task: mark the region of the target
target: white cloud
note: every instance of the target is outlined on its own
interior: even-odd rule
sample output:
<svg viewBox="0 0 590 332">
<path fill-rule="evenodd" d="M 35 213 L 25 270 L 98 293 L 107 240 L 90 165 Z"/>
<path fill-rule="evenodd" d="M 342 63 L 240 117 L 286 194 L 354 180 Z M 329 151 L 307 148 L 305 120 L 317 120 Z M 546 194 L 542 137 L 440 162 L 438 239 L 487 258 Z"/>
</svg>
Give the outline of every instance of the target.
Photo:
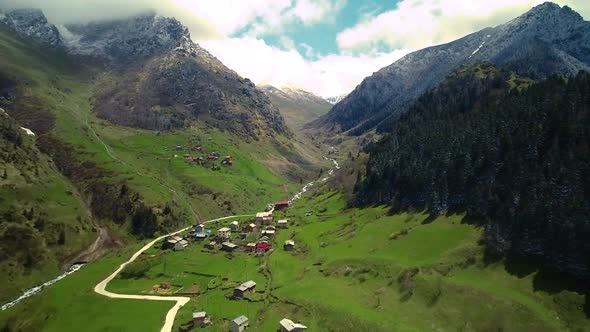
<svg viewBox="0 0 590 332">
<path fill-rule="evenodd" d="M 459 0 L 402 0 L 396 8 L 361 22 L 355 26 L 347 29 L 338 34 L 337 41 L 340 49 L 347 50 L 361 51 L 374 48 L 384 44 L 393 48 L 422 48 L 451 41 L 486 27 L 504 23 L 544 1 L 540 0 L 505 0 L 483 1 Z M 590 14 L 590 0 L 564 0 L 557 2 L 563 5 L 568 5 L 586 15 Z"/>
<path fill-rule="evenodd" d="M 222 40 L 212 40 L 198 42 L 227 66 L 235 70 L 241 75 L 249 78 L 257 84 L 270 84 L 278 87 L 293 85 L 304 88 L 325 97 L 337 95 L 351 91 L 365 77 L 385 66 L 390 64 L 409 52 L 409 50 L 398 50 L 388 53 L 380 53 L 360 55 L 342 54 L 333 54 L 313 60 L 305 59 L 296 49 L 283 50 L 266 44 L 263 40 L 252 37 L 245 37 L 241 38 L 229 38 Z M 248 56 L 244 56 L 243 51 L 248 49 Z"/>
<path fill-rule="evenodd" d="M 330 21 L 344 5 L 347 0 L 123 0 L 18 0 L 0 0 L 0 8 L 31 7 L 43 9 L 49 19 L 56 23 L 65 23 L 118 18 L 125 17 L 152 9 L 162 15 L 175 17 L 191 28 L 192 35 L 198 38 L 222 38 L 243 29 L 248 30 L 250 35 L 257 36 L 264 34 L 280 34 L 287 26 L 295 24 L 311 25 Z"/>
</svg>

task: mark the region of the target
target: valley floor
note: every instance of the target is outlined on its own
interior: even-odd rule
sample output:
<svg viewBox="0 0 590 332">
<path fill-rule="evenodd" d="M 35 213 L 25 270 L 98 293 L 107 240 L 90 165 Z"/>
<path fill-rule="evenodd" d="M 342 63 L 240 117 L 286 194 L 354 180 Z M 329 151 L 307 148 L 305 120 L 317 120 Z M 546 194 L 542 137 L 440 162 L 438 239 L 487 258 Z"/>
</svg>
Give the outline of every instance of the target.
<svg viewBox="0 0 590 332">
<path fill-rule="evenodd" d="M 583 312 L 584 297 L 572 291 L 545 289 L 539 272 L 522 263 L 485 262 L 478 241 L 482 230 L 463 223 L 460 215 L 444 216 L 431 221 L 421 213 L 388 215 L 386 208 L 346 209 L 340 194 L 330 192 L 303 199 L 283 215 L 291 221 L 288 229 L 280 230 L 273 244 L 274 251 L 262 257 L 244 253 L 228 253 L 203 248 L 205 243 L 194 242 L 184 251 L 174 252 L 153 247 L 139 257 L 150 261 L 147 271 L 136 279 L 119 276 L 110 283 L 107 290 L 115 293 L 148 294 L 163 281 L 171 282 L 171 293 L 197 284 L 201 294 L 179 310 L 173 331 L 190 320 L 194 311 L 206 311 L 214 322 L 204 330 L 227 332 L 230 320 L 240 315 L 246 315 L 250 320 L 250 329 L 257 331 L 276 331 L 280 319 L 286 317 L 307 325 L 310 331 L 549 331 L 587 331 L 590 322 Z M 79 272 L 47 292 L 44 299 L 34 299 L 10 313 L 0 313 L 0 326 L 10 323 L 10 317 L 34 308 L 29 320 L 41 325 L 21 325 L 22 330 L 29 331 L 42 326 L 42 330 L 77 330 L 94 331 L 111 330 L 140 331 L 159 330 L 170 304 L 102 298 L 92 292 L 92 287 L 110 273 L 118 263 L 128 258 L 133 250 L 129 250 L 88 265 Z M 227 297 L 237 285 L 249 279 L 257 282 L 256 291 L 239 301 Z M 282 245 L 286 239 L 295 239 L 295 251 L 284 251 Z M 314 211 L 312 216 L 305 216 L 306 211 Z M 210 226 L 213 230 L 225 223 Z"/>
</svg>

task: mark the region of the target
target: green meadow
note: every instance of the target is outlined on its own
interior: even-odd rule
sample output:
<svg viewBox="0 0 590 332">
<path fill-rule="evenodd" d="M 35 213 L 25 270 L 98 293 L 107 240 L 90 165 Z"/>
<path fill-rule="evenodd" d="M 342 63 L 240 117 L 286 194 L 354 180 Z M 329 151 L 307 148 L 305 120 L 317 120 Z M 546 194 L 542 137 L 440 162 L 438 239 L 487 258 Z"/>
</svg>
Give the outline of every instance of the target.
<svg viewBox="0 0 590 332">
<path fill-rule="evenodd" d="M 590 322 L 583 312 L 584 296 L 568 290 L 554 291 L 536 289 L 535 285 L 539 272 L 532 269 L 525 275 L 512 273 L 504 261 L 490 263 L 485 261 L 479 241 L 483 230 L 462 222 L 462 215 L 442 216 L 431 221 L 426 214 L 412 213 L 389 215 L 385 206 L 360 209 L 347 209 L 341 194 L 331 192 L 304 198 L 288 211 L 275 213 L 275 218 L 287 217 L 290 221 L 289 229 L 281 230 L 273 241 L 273 251 L 261 258 L 247 253 L 228 253 L 204 248 L 204 243 L 192 243 L 185 251 L 177 252 L 152 248 L 143 258 L 153 260 L 145 275 L 137 279 L 115 278 L 108 289 L 115 292 L 147 294 L 160 282 L 170 281 L 173 293 L 196 284 L 202 292 L 180 310 L 175 323 L 176 328 L 190 320 L 192 312 L 204 310 L 212 317 L 213 324 L 203 329 L 209 331 L 227 331 L 230 320 L 242 314 L 249 316 L 251 329 L 257 331 L 275 331 L 283 317 L 302 322 L 312 331 L 424 331 L 428 330 L 475 331 L 586 331 Z M 234 286 L 251 279 L 257 283 L 256 291 L 240 301 L 229 298 Z M 290 252 L 284 251 L 282 245 L 286 239 L 295 239 L 296 249 Z M 304 217 L 305 212 L 312 210 L 315 215 Z M 222 227 L 221 223 L 210 228 Z"/>
<path fill-rule="evenodd" d="M 166 312 L 172 307 L 172 303 L 128 300 L 110 299 L 96 294 L 93 289 L 96 284 L 110 274 L 119 264 L 128 259 L 131 254 L 140 247 L 134 246 L 113 253 L 96 262 L 85 265 L 77 272 L 63 279 L 45 290 L 40 294 L 27 299 L 21 303 L 5 311 L 0 312 L 0 326 L 6 331 L 159 331 L 163 323 Z"/>
</svg>

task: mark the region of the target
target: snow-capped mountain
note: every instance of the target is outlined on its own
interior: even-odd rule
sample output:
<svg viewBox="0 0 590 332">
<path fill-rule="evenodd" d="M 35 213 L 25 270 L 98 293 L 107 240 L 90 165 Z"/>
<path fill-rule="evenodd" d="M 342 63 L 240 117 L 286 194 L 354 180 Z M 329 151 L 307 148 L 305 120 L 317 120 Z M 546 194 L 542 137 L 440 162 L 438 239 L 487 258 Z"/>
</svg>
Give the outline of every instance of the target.
<svg viewBox="0 0 590 332">
<path fill-rule="evenodd" d="M 82 24 L 71 24 L 57 27 L 48 22 L 42 11 L 34 9 L 19 9 L 2 13 L 0 23 L 45 49 L 58 49 L 70 55 L 72 61 L 91 65 L 98 64 L 108 72 L 109 79 L 97 82 L 94 109 L 98 116 L 121 125 L 156 130 L 168 130 L 180 128 L 197 119 L 205 119 L 209 125 L 254 138 L 277 134 L 289 134 L 282 117 L 266 95 L 247 78 L 242 78 L 197 44 L 192 41 L 188 29 L 176 19 L 163 17 L 151 12 L 123 19 Z"/>
<path fill-rule="evenodd" d="M 293 128 L 299 128 L 308 122 L 312 121 L 325 114 L 329 111 L 332 105 L 324 99 L 310 92 L 300 88 L 290 87 L 281 87 L 280 89 L 270 85 L 265 85 L 260 87 L 269 97 L 274 105 L 277 106 L 289 126 Z"/>
<path fill-rule="evenodd" d="M 0 23 L 15 31 L 20 35 L 46 47 L 58 48 L 63 46 L 63 42 L 59 32 L 55 26 L 48 22 L 42 11 L 37 9 L 17 9 L 5 12 L 0 11 Z"/>
<path fill-rule="evenodd" d="M 507 23 L 493 28 L 487 28 L 450 43 L 427 48 L 408 55 L 368 77 L 345 98 L 334 106 L 328 114 L 314 122 L 313 126 L 340 132 L 347 131 L 351 134 L 361 134 L 383 122 L 387 118 L 392 121 L 410 105 L 416 98 L 439 83 L 454 70 L 465 64 L 481 61 L 488 61 L 533 78 L 542 78 L 552 74 L 573 74 L 581 70 L 590 70 L 590 22 L 585 21 L 580 15 L 567 6 L 562 7 L 552 3 L 544 3 Z"/>
<path fill-rule="evenodd" d="M 344 94 L 342 95 L 334 96 L 325 98 L 325 100 L 329 102 L 330 104 L 334 105 L 338 103 L 344 99 L 347 95 L 348 94 Z"/>
</svg>

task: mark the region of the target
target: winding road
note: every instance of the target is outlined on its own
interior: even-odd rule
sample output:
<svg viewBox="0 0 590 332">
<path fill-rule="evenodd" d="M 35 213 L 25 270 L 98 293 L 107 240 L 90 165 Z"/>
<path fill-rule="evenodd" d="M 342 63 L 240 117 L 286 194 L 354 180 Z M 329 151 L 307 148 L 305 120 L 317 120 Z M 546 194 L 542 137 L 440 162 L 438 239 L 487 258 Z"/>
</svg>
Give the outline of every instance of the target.
<svg viewBox="0 0 590 332">
<path fill-rule="evenodd" d="M 128 260 L 119 266 L 119 268 L 101 282 L 95 286 L 94 291 L 99 294 L 110 298 L 121 299 L 151 300 L 154 301 L 172 301 L 177 303 L 168 311 L 163 327 L 162 325 L 161 332 L 168 332 L 172 330 L 175 317 L 179 309 L 189 301 L 190 297 L 164 296 L 143 295 L 121 294 L 113 293 L 106 290 L 108 283 L 116 277 L 119 272 L 157 242 L 165 238 L 185 231 L 191 228 L 192 226 L 187 227 L 169 234 L 161 236 L 153 240 L 140 249 Z M 250 217 L 254 215 L 235 215 L 205 221 L 204 223 L 209 223 L 233 218 L 246 217 Z"/>
</svg>

